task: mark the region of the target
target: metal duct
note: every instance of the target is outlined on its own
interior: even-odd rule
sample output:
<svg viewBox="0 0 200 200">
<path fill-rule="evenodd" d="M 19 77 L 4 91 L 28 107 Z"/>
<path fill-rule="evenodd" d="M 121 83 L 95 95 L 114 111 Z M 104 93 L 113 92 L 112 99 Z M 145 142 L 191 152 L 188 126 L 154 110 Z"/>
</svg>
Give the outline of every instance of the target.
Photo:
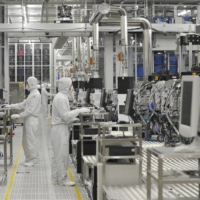
<svg viewBox="0 0 200 200">
<path fill-rule="evenodd" d="M 72 42 L 72 60 L 73 68 L 76 64 L 76 39 L 77 38 L 73 37 Z"/>
<path fill-rule="evenodd" d="M 143 18 L 129 18 L 128 21 L 128 26 L 141 26 L 139 27 L 143 28 L 143 35 L 144 39 L 143 44 L 143 51 L 144 59 L 143 57 L 144 71 L 144 80 L 147 80 L 149 75 L 153 72 L 152 61 L 152 28 L 150 23 L 147 19 Z M 118 20 L 114 18 L 108 18 L 110 19 L 106 19 L 102 20 L 101 25 L 103 26 L 118 25 L 119 27 L 119 20 Z"/>
<path fill-rule="evenodd" d="M 123 72 L 126 74 L 127 74 L 128 62 L 128 41 L 127 26 L 127 16 L 122 15 L 121 18 L 121 24 L 120 22 L 121 28 L 121 40 L 122 56 L 122 66 L 127 70 Z"/>
<path fill-rule="evenodd" d="M 83 70 L 82 67 L 82 58 L 81 60 L 82 56 L 82 51 L 81 53 L 82 47 L 82 38 L 81 37 L 77 37 L 77 55 L 78 67 L 78 71 L 82 71 Z"/>
<path fill-rule="evenodd" d="M 110 6 L 108 4 L 102 3 L 102 4 L 98 6 L 96 10 L 93 14 L 89 21 L 92 26 L 93 23 L 93 42 L 96 42 L 98 35 L 97 37 L 97 32 L 99 32 L 99 24 L 98 24 L 106 14 L 111 13 L 118 13 L 121 17 L 120 21 L 121 29 L 121 39 L 122 55 L 122 59 L 123 69 L 125 69 L 124 74 L 127 73 L 128 63 L 128 44 L 127 25 L 127 16 L 126 12 L 123 8 Z M 96 56 L 94 59 L 94 62 L 97 61 L 98 63 L 98 60 L 96 60 L 95 59 L 97 59 L 97 52 L 93 54 Z M 95 70 L 98 70 L 97 65 Z"/>
<path fill-rule="evenodd" d="M 82 69 L 84 72 L 85 66 L 85 56 L 86 44 L 84 41 L 81 45 L 82 59 L 81 57 L 82 63 Z"/>
<path fill-rule="evenodd" d="M 97 23 L 98 24 L 93 24 L 93 71 L 98 71 L 99 69 L 99 24 Z"/>
<path fill-rule="evenodd" d="M 91 38 L 89 36 L 87 39 L 87 58 L 88 70 L 89 74 L 91 72 L 90 63 L 91 47 L 90 49 L 91 42 Z"/>
</svg>

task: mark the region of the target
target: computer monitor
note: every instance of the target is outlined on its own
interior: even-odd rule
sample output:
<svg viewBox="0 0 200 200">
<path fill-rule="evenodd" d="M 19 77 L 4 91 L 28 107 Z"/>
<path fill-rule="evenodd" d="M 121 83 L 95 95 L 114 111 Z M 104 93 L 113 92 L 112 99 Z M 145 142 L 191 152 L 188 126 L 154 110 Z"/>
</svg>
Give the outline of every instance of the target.
<svg viewBox="0 0 200 200">
<path fill-rule="evenodd" d="M 79 89 L 77 87 L 75 90 L 75 97 L 77 101 L 78 99 Z"/>
<path fill-rule="evenodd" d="M 101 92 L 100 105 L 100 107 L 105 107 L 106 93 L 106 89 L 102 89 Z"/>
<path fill-rule="evenodd" d="M 182 78 L 181 97 L 181 106 L 179 124 L 179 130 L 180 134 L 184 137 L 194 137 L 197 135 L 199 122 L 199 118 L 200 98 L 200 94 L 199 90 L 200 86 L 200 77 L 198 76 L 183 76 Z"/>
<path fill-rule="evenodd" d="M 127 91 L 126 100 L 125 105 L 125 109 L 124 114 L 128 116 L 131 116 L 132 115 L 133 105 L 134 96 L 133 95 L 133 90 L 131 89 Z"/>
<path fill-rule="evenodd" d="M 87 89 L 86 93 L 86 97 L 85 102 L 89 104 L 90 104 L 90 89 Z"/>
<path fill-rule="evenodd" d="M 4 99 L 3 93 L 3 89 L 0 89 L 0 98 L 1 100 Z"/>
</svg>

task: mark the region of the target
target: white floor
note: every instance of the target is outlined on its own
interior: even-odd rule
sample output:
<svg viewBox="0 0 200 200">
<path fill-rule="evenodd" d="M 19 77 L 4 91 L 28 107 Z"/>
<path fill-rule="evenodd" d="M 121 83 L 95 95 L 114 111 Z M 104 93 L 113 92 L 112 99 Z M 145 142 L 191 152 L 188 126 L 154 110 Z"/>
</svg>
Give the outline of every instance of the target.
<svg viewBox="0 0 200 200">
<path fill-rule="evenodd" d="M 57 185 L 55 186 L 51 184 L 51 162 L 52 152 L 50 144 L 50 125 L 49 121 L 40 117 L 40 130 L 38 134 L 39 148 L 39 157 L 40 161 L 38 165 L 34 167 L 27 168 L 19 164 L 24 161 L 24 154 L 22 149 L 20 157 L 16 170 L 16 172 L 11 190 L 6 195 L 10 194 L 10 198 L 5 198 L 6 193 L 7 189 L 10 184 L 10 177 L 13 170 L 17 154 L 21 144 L 22 134 L 22 126 L 18 126 L 14 131 L 15 135 L 13 138 L 14 154 L 14 161 L 13 166 L 8 166 L 8 181 L 6 186 L 0 186 L 0 200 L 22 200 L 20 199 L 29 200 L 57 200 L 55 199 L 62 200 L 75 200 L 79 199 L 86 200 L 90 200 L 80 178 L 76 173 L 74 166 L 70 163 L 70 169 L 72 173 L 79 191 L 82 198 L 76 196 L 75 189 L 74 187 L 66 187 Z M 0 161 L 0 168 L 2 168 L 2 161 Z M 2 148 L 0 145 L 0 150 Z"/>
</svg>

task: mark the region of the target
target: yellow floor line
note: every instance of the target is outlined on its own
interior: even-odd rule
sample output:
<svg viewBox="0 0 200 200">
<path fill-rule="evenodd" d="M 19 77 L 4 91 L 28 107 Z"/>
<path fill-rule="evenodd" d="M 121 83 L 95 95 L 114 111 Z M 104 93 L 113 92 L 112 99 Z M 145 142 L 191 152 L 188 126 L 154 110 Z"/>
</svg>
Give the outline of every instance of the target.
<svg viewBox="0 0 200 200">
<path fill-rule="evenodd" d="M 75 184 L 74 188 L 76 196 L 78 200 L 82 200 L 82 198 L 79 190 L 77 186 Z M 69 166 L 68 170 L 67 170 L 71 181 L 75 182 L 72 172 Z M 52 127 L 52 123 L 50 119 L 49 119 L 51 127 Z"/>
<path fill-rule="evenodd" d="M 82 199 L 81 195 L 77 186 L 75 184 L 74 188 L 76 196 L 78 200 L 82 200 Z M 71 181 L 75 182 L 72 172 L 70 168 L 67 169 L 69 170 L 67 170 Z"/>
<path fill-rule="evenodd" d="M 16 173 L 17 168 L 19 160 L 21 154 L 22 144 L 21 144 L 18 150 L 17 156 L 15 162 L 12 172 L 9 182 L 9 184 L 8 184 L 4 200 L 9 200 L 10 198 L 10 196 L 14 180 Z"/>
</svg>

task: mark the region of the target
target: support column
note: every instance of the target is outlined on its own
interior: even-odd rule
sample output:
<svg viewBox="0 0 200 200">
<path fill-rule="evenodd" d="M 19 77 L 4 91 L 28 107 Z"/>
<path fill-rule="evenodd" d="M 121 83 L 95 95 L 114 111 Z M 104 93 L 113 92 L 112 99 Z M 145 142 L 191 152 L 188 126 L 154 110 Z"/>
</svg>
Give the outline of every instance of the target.
<svg viewBox="0 0 200 200">
<path fill-rule="evenodd" d="M 53 76 L 54 88 L 53 89 L 55 94 L 56 92 L 57 83 L 56 85 L 57 78 L 56 75 L 57 77 L 56 70 L 56 66 L 57 68 L 56 61 L 56 51 L 57 50 L 53 49 L 53 68 L 52 66 Z"/>
<path fill-rule="evenodd" d="M 191 71 L 192 66 L 193 62 L 192 64 L 193 58 L 192 54 L 193 46 L 191 42 L 190 41 L 189 44 L 189 71 Z"/>
<path fill-rule="evenodd" d="M 0 63 L 1 61 L 0 68 L 0 89 L 3 89 L 4 86 L 3 81 L 3 65 L 4 65 L 2 56 L 4 55 L 5 57 L 5 54 L 1 53 L 5 50 L 4 49 L 3 47 L 1 48 L 0 49 Z M 3 33 L 0 33 L 0 46 L 5 46 L 4 45 L 4 37 Z M 3 7 L 0 7 L 0 14 L 1 18 L 0 19 L 0 23 L 3 23 L 3 17 L 4 19 L 3 11 Z"/>
<path fill-rule="evenodd" d="M 108 90 L 112 90 L 113 88 L 113 74 L 114 76 L 113 71 L 113 35 L 107 34 L 109 35 L 105 35 L 105 41 L 104 39 L 105 43 L 104 41 L 105 46 L 104 55 L 104 75 L 105 85 L 106 91 Z"/>
<path fill-rule="evenodd" d="M 3 35 L 2 33 L 2 39 L 4 36 L 4 42 L 2 43 L 4 46 L 4 48 L 2 48 L 2 51 L 4 51 L 4 87 L 6 92 L 5 93 L 5 100 L 9 103 L 10 84 L 8 83 L 10 82 L 9 77 L 9 54 L 8 56 L 9 48 L 8 49 L 9 45 L 8 33 L 4 33 Z M 8 23 L 8 7 L 6 4 L 5 8 L 4 17 L 5 17 L 4 22 L 4 23 Z"/>
<path fill-rule="evenodd" d="M 5 89 L 6 93 L 5 91 L 6 98 L 5 98 L 8 103 L 9 101 L 9 93 L 10 89 L 9 85 L 10 87 L 9 82 L 9 60 L 8 51 L 9 53 L 8 46 L 8 33 L 5 33 L 4 36 L 4 49 L 1 50 L 4 50 L 4 59 L 5 59 L 4 63 L 4 67 L 5 85 L 4 84 Z"/>
<path fill-rule="evenodd" d="M 133 62 L 134 54 L 133 47 L 134 49 L 133 45 L 132 47 L 130 43 L 132 35 L 129 35 L 128 38 L 128 46 L 129 44 L 128 51 L 128 76 L 131 77 L 133 76 L 134 66 L 133 68 L 134 63 Z"/>
<path fill-rule="evenodd" d="M 200 24 L 200 5 L 198 5 L 197 8 L 197 24 Z"/>
<path fill-rule="evenodd" d="M 51 91 L 49 92 L 54 93 L 56 92 L 55 88 L 56 88 L 54 79 L 55 75 L 54 73 L 54 69 L 56 66 L 54 64 L 54 51 L 53 46 L 54 45 L 50 44 L 50 77 Z"/>
<path fill-rule="evenodd" d="M 119 40 L 120 42 L 121 36 L 120 35 L 116 35 L 115 39 L 116 41 L 115 40 L 116 48 L 116 57 L 115 55 L 116 63 L 116 88 L 118 88 L 118 77 L 121 76 L 122 76 L 121 64 L 122 63 L 117 60 L 117 55 L 120 51 L 121 53 L 121 45 L 119 45 Z"/>
</svg>

